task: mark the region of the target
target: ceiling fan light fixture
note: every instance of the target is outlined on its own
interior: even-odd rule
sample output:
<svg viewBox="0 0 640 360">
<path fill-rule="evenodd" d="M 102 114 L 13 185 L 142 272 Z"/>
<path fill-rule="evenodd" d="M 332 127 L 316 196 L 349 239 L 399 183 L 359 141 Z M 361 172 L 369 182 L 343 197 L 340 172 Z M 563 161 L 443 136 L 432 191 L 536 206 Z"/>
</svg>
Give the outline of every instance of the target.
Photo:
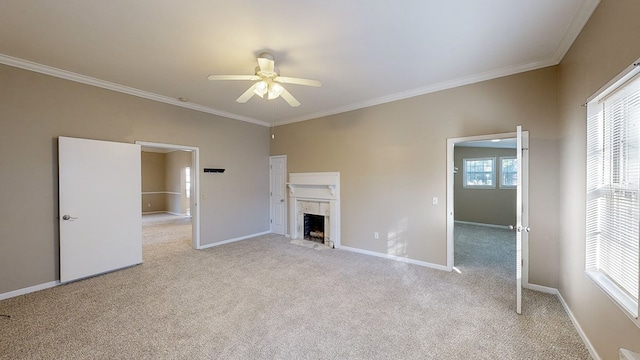
<svg viewBox="0 0 640 360">
<path fill-rule="evenodd" d="M 254 93 L 262 97 L 267 93 L 269 89 L 269 85 L 263 80 L 264 81 L 259 81 L 256 85 L 254 91 Z"/>
<path fill-rule="evenodd" d="M 239 103 L 246 103 L 252 96 L 257 95 L 264 99 L 267 94 L 267 100 L 276 99 L 280 97 L 292 107 L 300 106 L 300 102 L 290 93 L 284 87 L 282 84 L 293 84 L 318 87 L 322 85 L 319 81 L 299 78 L 280 76 L 272 54 L 268 53 L 261 53 L 257 59 L 258 65 L 255 69 L 254 75 L 218 75 L 212 74 L 207 77 L 210 80 L 243 80 L 256 81 L 240 96 L 235 100 Z"/>
<path fill-rule="evenodd" d="M 281 84 L 277 83 L 272 83 L 269 89 L 268 95 L 268 99 L 275 99 L 279 97 L 282 93 L 284 88 Z"/>
</svg>

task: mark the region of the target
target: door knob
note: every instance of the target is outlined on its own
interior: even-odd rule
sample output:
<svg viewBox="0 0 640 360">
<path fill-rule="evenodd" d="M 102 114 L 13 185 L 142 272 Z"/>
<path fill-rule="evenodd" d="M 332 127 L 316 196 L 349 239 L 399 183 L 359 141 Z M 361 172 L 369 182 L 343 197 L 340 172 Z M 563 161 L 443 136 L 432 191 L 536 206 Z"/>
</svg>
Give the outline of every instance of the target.
<svg viewBox="0 0 640 360">
<path fill-rule="evenodd" d="M 530 228 L 528 227 L 524 227 L 520 226 L 516 227 L 513 225 L 508 225 L 508 229 L 514 231 L 514 230 L 518 232 L 530 232 Z"/>
<path fill-rule="evenodd" d="M 76 217 L 71 217 L 70 215 L 66 214 L 61 218 L 64 220 L 74 220 L 79 218 Z"/>
<path fill-rule="evenodd" d="M 284 202 L 286 200 L 282 199 L 281 198 L 280 202 Z"/>
</svg>

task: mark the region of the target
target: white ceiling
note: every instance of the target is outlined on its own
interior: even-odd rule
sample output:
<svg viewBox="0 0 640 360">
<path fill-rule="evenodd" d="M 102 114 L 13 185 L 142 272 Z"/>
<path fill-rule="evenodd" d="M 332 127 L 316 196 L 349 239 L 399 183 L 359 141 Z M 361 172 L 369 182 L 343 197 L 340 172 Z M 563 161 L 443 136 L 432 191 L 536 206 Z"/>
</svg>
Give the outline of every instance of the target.
<svg viewBox="0 0 640 360">
<path fill-rule="evenodd" d="M 600 0 L 431 0 L 415 1 L 353 0 L 345 1 L 255 0 L 233 1 L 209 0 L 120 0 L 98 1 L 74 0 L 0 1 L 0 62 L 207 112 L 264 125 L 288 123 L 351 110 L 556 64 L 560 61 Z M 266 101 L 255 96 L 244 105 L 234 101 L 252 84 L 247 81 L 208 81 L 208 74 L 253 74 L 257 55 L 263 51 L 272 52 L 282 75 L 320 80 L 323 85 L 319 88 L 291 85 L 285 86 L 303 105 L 292 109 L 281 99 Z M 181 97 L 189 99 L 187 103 L 177 101 Z"/>
<path fill-rule="evenodd" d="M 455 144 L 455 147 L 470 147 L 479 148 L 477 147 L 484 148 L 503 148 L 516 149 L 517 145 L 516 138 L 505 138 L 507 139 L 501 138 L 503 139 L 487 140 L 469 141 Z"/>
</svg>

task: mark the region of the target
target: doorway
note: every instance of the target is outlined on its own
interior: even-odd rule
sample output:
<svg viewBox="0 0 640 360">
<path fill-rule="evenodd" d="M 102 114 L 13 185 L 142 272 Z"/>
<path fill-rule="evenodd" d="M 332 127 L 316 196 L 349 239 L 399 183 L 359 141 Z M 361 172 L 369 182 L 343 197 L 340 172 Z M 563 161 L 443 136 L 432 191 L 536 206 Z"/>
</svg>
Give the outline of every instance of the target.
<svg viewBox="0 0 640 360">
<path fill-rule="evenodd" d="M 160 158 L 168 157 L 164 160 L 172 170 L 171 177 L 167 177 L 168 187 L 164 186 L 158 191 L 141 191 L 141 195 L 143 211 L 153 214 L 147 218 L 153 222 L 152 216 L 161 221 L 170 217 L 174 219 L 173 223 L 181 228 L 175 228 L 176 233 L 184 233 L 184 225 L 190 223 L 191 245 L 193 249 L 200 249 L 200 224 L 199 187 L 199 148 L 195 147 L 171 144 L 136 141 L 141 147 L 142 152 L 161 154 L 170 154 Z M 145 200 L 145 199 L 157 199 L 157 201 Z"/>
<path fill-rule="evenodd" d="M 513 186 L 509 165 L 512 165 L 514 155 L 508 150 L 496 150 L 492 155 L 485 151 L 475 151 L 467 149 L 473 147 L 500 147 L 516 149 L 515 133 L 494 134 L 448 139 L 447 146 L 447 269 L 460 272 L 456 267 L 456 235 L 461 236 L 460 230 L 470 233 L 475 237 L 483 236 L 501 238 L 508 243 L 513 236 L 505 229 L 509 225 L 515 225 L 515 197 L 509 187 Z M 497 189 L 489 201 L 495 202 L 498 195 L 504 198 L 511 198 L 512 207 L 503 209 L 502 213 L 497 217 L 483 205 L 471 206 L 471 212 L 464 210 L 460 201 L 456 201 L 456 176 L 460 182 L 466 175 L 469 185 L 466 191 L 475 193 L 471 200 L 476 202 L 487 196 L 491 189 Z M 521 168 L 522 212 L 522 223 L 528 224 L 528 151 L 523 151 Z M 522 259 L 521 263 L 522 275 L 522 283 L 523 287 L 528 287 L 528 233 L 522 233 Z M 460 217 L 456 215 L 457 211 L 466 215 L 469 220 L 456 222 Z M 528 131 L 522 131 L 523 138 L 527 140 L 526 145 L 522 148 L 528 148 Z M 463 149 L 464 156 L 455 157 L 456 149 Z M 507 254 L 513 254 L 512 249 L 496 248 Z M 516 268 L 519 261 L 515 258 L 510 260 Z M 491 167 L 495 170 L 492 178 L 488 173 Z M 481 212 L 474 218 L 472 212 Z M 500 192 L 501 182 L 504 190 Z M 500 174 L 504 165 L 504 174 Z M 470 175 L 464 172 L 470 170 Z M 455 232 L 458 225 L 458 233 Z"/>
<path fill-rule="evenodd" d="M 458 271 L 465 272 L 471 271 L 492 273 L 498 277 L 512 280 L 515 275 L 515 232 L 508 230 L 508 226 L 515 224 L 516 212 L 516 138 L 467 141 L 454 144 L 454 265 Z"/>
<path fill-rule="evenodd" d="M 287 161 L 286 155 L 279 155 L 277 156 L 270 156 L 269 160 L 270 176 L 270 231 L 275 234 L 286 235 L 286 230 L 287 209 L 286 202 L 286 183 Z"/>
</svg>

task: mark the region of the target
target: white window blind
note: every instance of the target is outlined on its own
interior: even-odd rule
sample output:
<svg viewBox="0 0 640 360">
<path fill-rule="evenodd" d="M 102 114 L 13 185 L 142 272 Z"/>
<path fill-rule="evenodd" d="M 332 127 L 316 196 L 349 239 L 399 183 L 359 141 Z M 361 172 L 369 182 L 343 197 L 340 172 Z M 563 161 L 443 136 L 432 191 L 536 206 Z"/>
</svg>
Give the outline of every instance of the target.
<svg viewBox="0 0 640 360">
<path fill-rule="evenodd" d="M 606 89 L 588 104 L 587 135 L 587 215 L 586 269 L 593 279 L 626 310 L 637 319 L 638 313 L 639 255 L 640 201 L 640 79 L 637 75 L 630 78 L 622 78 Z"/>
</svg>

